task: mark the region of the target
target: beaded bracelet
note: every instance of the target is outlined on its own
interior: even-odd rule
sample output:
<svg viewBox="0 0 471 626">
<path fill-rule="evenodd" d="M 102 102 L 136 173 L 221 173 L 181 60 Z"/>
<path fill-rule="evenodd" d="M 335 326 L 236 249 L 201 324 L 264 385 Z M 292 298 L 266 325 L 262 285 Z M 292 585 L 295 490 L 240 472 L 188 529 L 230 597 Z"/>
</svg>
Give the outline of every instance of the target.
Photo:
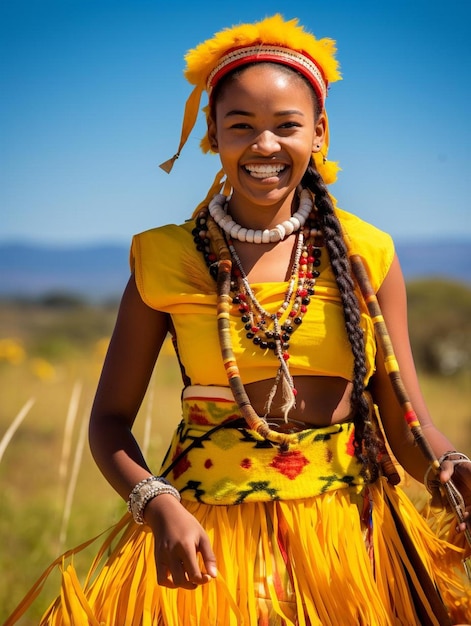
<svg viewBox="0 0 471 626">
<path fill-rule="evenodd" d="M 151 476 L 144 479 L 137 484 L 130 493 L 127 503 L 128 510 L 133 516 L 135 522 L 140 525 L 144 524 L 144 520 L 143 515 L 145 507 L 150 500 L 159 495 L 166 494 L 170 494 L 180 501 L 181 497 L 177 489 L 168 482 L 165 478 L 156 476 Z"/>
<path fill-rule="evenodd" d="M 446 452 L 439 457 L 438 461 L 439 467 L 444 461 L 449 460 L 455 465 L 463 462 L 471 462 L 471 460 L 464 454 L 460 452 L 451 450 Z M 424 478 L 424 483 L 427 488 L 430 492 L 429 486 L 428 488 L 429 475 L 433 465 L 429 465 L 425 473 Z M 457 458 L 450 458 L 455 457 Z"/>
</svg>

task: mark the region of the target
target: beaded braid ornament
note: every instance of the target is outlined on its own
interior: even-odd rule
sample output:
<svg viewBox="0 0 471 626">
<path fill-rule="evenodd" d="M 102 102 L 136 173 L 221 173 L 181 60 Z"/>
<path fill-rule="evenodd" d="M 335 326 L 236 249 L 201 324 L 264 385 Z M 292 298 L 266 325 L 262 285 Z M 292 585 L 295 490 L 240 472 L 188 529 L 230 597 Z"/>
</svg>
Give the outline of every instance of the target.
<svg viewBox="0 0 471 626">
<path fill-rule="evenodd" d="M 298 232 L 295 253 L 287 289 L 281 304 L 275 313 L 267 312 L 257 299 L 251 287 L 227 229 L 222 226 L 232 221 L 230 216 L 220 224 L 222 215 L 218 213 L 219 233 L 224 239 L 233 262 L 231 274 L 230 287 L 232 302 L 237 308 L 246 331 L 246 337 L 263 350 L 273 351 L 279 362 L 279 369 L 265 407 L 265 417 L 269 414 L 274 397 L 281 381 L 283 401 L 282 410 L 286 421 L 289 411 L 295 406 L 296 392 L 292 376 L 289 371 L 289 341 L 294 331 L 301 325 L 311 299 L 319 272 L 318 268 L 321 262 L 322 234 L 318 226 L 312 195 L 306 190 L 301 191 L 303 220 L 296 228 Z M 193 234 L 197 249 L 203 253 L 207 265 L 212 276 L 217 280 L 219 261 L 218 255 L 214 250 L 211 234 L 210 222 L 216 219 L 210 208 L 201 211 L 196 218 L 196 224 Z M 220 207 L 224 198 L 225 215 L 227 215 L 227 197 L 219 195 L 214 199 Z M 280 320 L 290 307 L 289 313 L 281 324 Z"/>
</svg>

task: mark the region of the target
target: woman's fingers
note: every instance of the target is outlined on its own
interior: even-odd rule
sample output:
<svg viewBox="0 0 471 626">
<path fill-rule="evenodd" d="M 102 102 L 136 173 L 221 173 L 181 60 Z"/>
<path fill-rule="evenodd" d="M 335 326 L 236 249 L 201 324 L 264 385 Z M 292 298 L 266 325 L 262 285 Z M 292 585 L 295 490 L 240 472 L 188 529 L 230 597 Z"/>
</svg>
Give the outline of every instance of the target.
<svg viewBox="0 0 471 626">
<path fill-rule="evenodd" d="M 157 580 L 160 585 L 172 588 L 180 587 L 187 589 L 193 589 L 199 585 L 205 584 L 217 576 L 216 560 L 210 545 L 209 539 L 205 536 L 200 542 L 200 546 L 197 551 L 194 547 L 177 556 L 173 556 L 165 555 L 166 550 L 156 549 L 156 558 Z M 196 554 L 200 551 L 204 566 L 204 572 L 201 568 Z"/>
<path fill-rule="evenodd" d="M 173 561 L 170 565 L 165 562 L 159 561 L 157 563 L 157 581 L 159 585 L 171 588 L 182 588 L 191 590 L 196 588 L 197 584 L 193 582 L 190 582 L 184 563 L 182 560 Z"/>
</svg>

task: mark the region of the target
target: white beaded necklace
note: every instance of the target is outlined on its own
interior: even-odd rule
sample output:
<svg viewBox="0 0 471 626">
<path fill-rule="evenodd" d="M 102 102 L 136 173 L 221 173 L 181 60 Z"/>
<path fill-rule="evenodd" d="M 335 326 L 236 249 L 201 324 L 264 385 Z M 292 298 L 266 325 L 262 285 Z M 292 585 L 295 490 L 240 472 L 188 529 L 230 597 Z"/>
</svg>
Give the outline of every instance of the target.
<svg viewBox="0 0 471 626">
<path fill-rule="evenodd" d="M 286 237 L 300 230 L 304 225 L 313 207 L 313 199 L 311 194 L 307 189 L 303 189 L 300 194 L 299 208 L 290 218 L 270 229 L 247 229 L 236 223 L 227 212 L 227 197 L 222 194 L 216 194 L 211 201 L 208 206 L 210 214 L 218 226 L 226 232 L 232 239 L 236 239 L 241 242 L 254 243 L 258 244 L 263 243 L 275 243 L 281 241 Z"/>
</svg>

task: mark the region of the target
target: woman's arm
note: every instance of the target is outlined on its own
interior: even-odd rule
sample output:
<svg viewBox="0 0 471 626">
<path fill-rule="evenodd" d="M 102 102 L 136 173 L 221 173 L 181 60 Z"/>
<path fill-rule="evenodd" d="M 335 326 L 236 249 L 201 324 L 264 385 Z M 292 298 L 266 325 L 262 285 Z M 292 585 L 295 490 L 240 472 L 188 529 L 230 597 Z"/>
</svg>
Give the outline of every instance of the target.
<svg viewBox="0 0 471 626">
<path fill-rule="evenodd" d="M 134 421 L 144 396 L 159 352 L 168 330 L 168 323 L 166 314 L 152 309 L 145 304 L 140 297 L 133 277 L 131 277 L 124 292 L 114 330 L 105 360 L 92 409 L 89 430 L 90 447 L 95 461 L 106 478 L 119 494 L 125 499 L 136 484 L 151 473 L 131 432 Z"/>
<path fill-rule="evenodd" d="M 105 477 L 125 501 L 135 485 L 152 474 L 131 431 L 135 419 L 148 385 L 156 360 L 168 330 L 168 318 L 166 314 L 152 309 L 143 302 L 132 276 L 123 295 L 116 323 L 98 386 L 90 420 L 89 435 L 90 445 L 95 461 Z M 153 531 L 155 542 L 155 555 L 158 583 L 164 586 L 192 589 L 216 576 L 215 558 L 207 535 L 195 518 L 171 494 L 161 494 L 151 500 L 145 507 L 144 518 Z M 202 555 L 205 571 L 201 571 L 197 557 L 198 552 Z"/>
</svg>

